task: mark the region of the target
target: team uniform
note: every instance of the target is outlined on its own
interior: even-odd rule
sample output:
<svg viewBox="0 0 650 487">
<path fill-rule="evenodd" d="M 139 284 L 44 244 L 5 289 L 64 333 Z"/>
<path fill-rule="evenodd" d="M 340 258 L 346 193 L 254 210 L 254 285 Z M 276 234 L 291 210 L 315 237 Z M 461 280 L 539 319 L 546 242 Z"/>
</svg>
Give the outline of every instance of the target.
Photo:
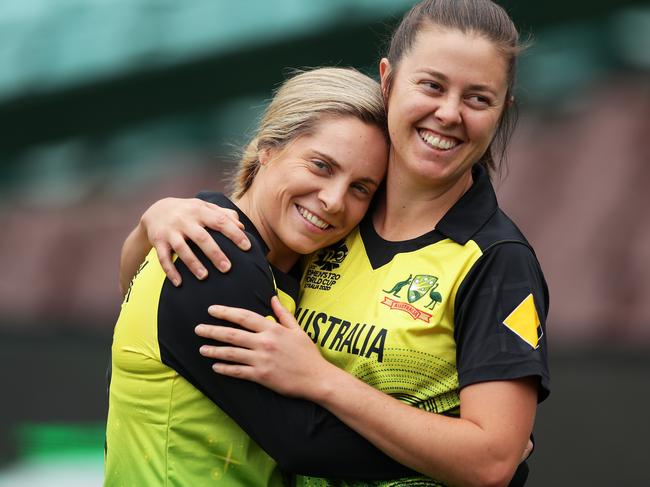
<svg viewBox="0 0 650 487">
<path fill-rule="evenodd" d="M 185 268 L 183 285 L 177 289 L 167 280 L 153 249 L 142 265 L 127 292 L 115 330 L 112 351 L 112 370 L 108 417 L 105 486 L 201 485 L 220 480 L 224 485 L 259 486 L 282 486 L 283 480 L 276 464 L 213 400 L 219 393 L 210 360 L 200 356 L 198 350 L 203 341 L 193 331 L 196 324 L 215 322 L 207 313 L 207 308 L 216 302 L 250 309 L 270 316 L 270 299 L 276 292 L 276 282 L 282 303 L 294 309 L 298 287 L 296 280 L 270 267 L 265 257 L 267 250 L 251 222 L 240 213 L 253 246 L 250 252 L 238 252 L 221 237 L 216 235 L 220 245 L 226 245 L 233 259 L 233 270 L 225 276 L 215 271 L 203 282 L 188 277 Z M 223 206 L 235 208 L 224 196 L 213 194 L 211 200 Z"/>
<path fill-rule="evenodd" d="M 224 275 L 215 270 L 203 281 L 195 280 L 185 265 L 178 261 L 176 265 L 183 278 L 183 285 L 177 289 L 166 278 L 153 249 L 138 270 L 125 297 L 114 333 L 106 443 L 105 486 L 178 486 L 216 484 L 231 487 L 280 486 L 286 484 L 281 469 L 317 475 L 341 475 L 375 478 L 403 475 L 410 471 L 391 460 L 321 407 L 309 402 L 284 397 L 257 384 L 215 374 L 211 368 L 212 360 L 202 357 L 197 350 L 208 341 L 195 335 L 194 328 L 199 323 L 229 324 L 208 316 L 207 307 L 216 303 L 249 309 L 265 316 L 271 316 L 270 299 L 277 292 L 282 303 L 293 313 L 298 292 L 298 280 L 269 266 L 266 256 L 268 249 L 250 220 L 226 197 L 215 192 L 199 196 L 223 207 L 236 209 L 252 244 L 251 250 L 243 252 L 218 233 L 211 234 L 232 260 L 232 270 Z M 207 267 L 208 259 L 194 247 L 196 254 Z M 279 460 L 279 466 L 269 453 Z"/>
<path fill-rule="evenodd" d="M 459 392 L 462 387 L 476 382 L 538 376 L 540 402 L 548 395 L 549 383 L 544 325 L 548 307 L 548 294 L 544 279 L 532 249 L 512 222 L 500 210 L 487 175 L 478 168 L 473 186 L 452 208 L 432 232 L 407 242 L 386 242 L 375 233 L 370 216 L 347 239 L 308 258 L 302 280 L 302 294 L 296 316 L 305 331 L 319 347 L 327 359 L 375 387 L 407 403 L 437 414 L 459 415 Z M 442 484 L 418 475 L 385 456 L 323 408 L 307 401 L 283 397 L 254 383 L 217 375 L 204 363 L 205 383 L 194 383 L 287 471 L 300 474 L 292 480 L 295 486 L 429 486 Z M 208 469 L 222 465 L 216 476 L 235 469 L 254 470 L 257 466 L 222 451 L 219 457 L 211 456 L 177 477 L 189 485 L 193 479 L 200 484 L 212 475 Z M 214 291 L 200 307 L 198 315 L 187 318 L 187 325 L 174 327 L 192 330 L 197 323 L 214 321 L 204 311 L 216 301 L 235 306 L 255 308 L 237 303 L 223 302 Z M 240 251 L 219 235 L 214 236 L 234 263 L 231 272 L 238 272 Z M 135 440 L 123 455 L 134 464 L 140 461 L 145 450 Z M 213 431 L 214 419 L 197 419 L 196 427 L 221 433 L 220 416 Z M 202 341 L 196 338 L 185 359 L 203 361 L 197 351 Z M 524 463 L 510 485 L 524 485 L 526 469 Z M 188 282 L 197 282 L 183 265 L 179 265 L 185 287 Z M 261 278 L 248 276 L 243 282 L 254 283 L 249 292 L 257 292 Z M 270 315 L 268 300 L 261 299 L 261 314 Z M 111 411 L 109 415 L 108 466 L 111 454 Z M 180 362 L 171 366 L 185 378 Z M 154 398 L 150 395 L 140 402 L 143 408 Z M 197 442 L 191 456 L 206 446 Z M 134 282 L 133 297 L 136 292 L 139 275 Z M 248 480 L 240 485 L 256 485 Z M 243 283 L 236 288 L 248 290 Z"/>
<path fill-rule="evenodd" d="M 492 186 L 484 169 L 474 170 L 474 185 L 448 212 L 433 231 L 414 239 L 401 242 L 386 241 L 375 232 L 370 215 L 343 241 L 310 257 L 301 282 L 302 291 L 296 316 L 301 326 L 318 346 L 326 359 L 372 386 L 406 403 L 433 413 L 458 416 L 460 403 L 459 392 L 462 387 L 482 381 L 505 380 L 534 376 L 539 378 L 539 402 L 550 392 L 544 328 L 548 307 L 548 291 L 541 269 L 531 247 L 517 228 L 499 208 Z M 295 480 L 298 487 L 351 486 L 439 486 L 443 484 L 418 476 L 410 476 L 400 480 L 368 482 L 300 476 Z M 511 485 L 525 483 L 527 468 L 523 463 Z M 427 215 L 408 215 L 423 218 Z"/>
</svg>

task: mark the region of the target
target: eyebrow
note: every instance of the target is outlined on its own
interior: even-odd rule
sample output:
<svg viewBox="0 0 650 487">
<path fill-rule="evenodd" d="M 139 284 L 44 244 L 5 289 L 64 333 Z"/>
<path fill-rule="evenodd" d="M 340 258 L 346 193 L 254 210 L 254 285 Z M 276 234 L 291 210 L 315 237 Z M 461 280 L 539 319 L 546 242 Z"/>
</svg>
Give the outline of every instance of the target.
<svg viewBox="0 0 650 487">
<path fill-rule="evenodd" d="M 423 69 L 419 71 L 421 72 L 430 75 L 439 79 L 444 82 L 448 83 L 449 79 L 446 75 L 442 73 L 432 69 Z M 488 85 L 480 84 L 471 84 L 468 88 L 473 91 L 485 91 L 496 95 L 496 91 Z"/>
<path fill-rule="evenodd" d="M 317 150 L 314 150 L 314 153 L 325 160 L 337 169 L 341 169 L 341 165 L 334 159 L 332 157 Z M 372 184 L 378 187 L 380 183 L 369 177 L 363 177 L 358 180 L 371 184 Z"/>
</svg>

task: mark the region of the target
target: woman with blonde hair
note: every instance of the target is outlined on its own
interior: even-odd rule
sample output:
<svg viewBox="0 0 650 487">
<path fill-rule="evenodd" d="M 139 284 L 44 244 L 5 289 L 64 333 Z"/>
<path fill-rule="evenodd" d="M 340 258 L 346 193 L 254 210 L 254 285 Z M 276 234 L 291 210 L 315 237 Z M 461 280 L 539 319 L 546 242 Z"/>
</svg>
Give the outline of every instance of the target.
<svg viewBox="0 0 650 487">
<path fill-rule="evenodd" d="M 211 361 L 198 355 L 199 346 L 209 343 L 193 334 L 197 321 L 225 324 L 208 316 L 207 307 L 214 303 L 240 307 L 265 316 L 272 314 L 270 298 L 277 294 L 288 309 L 296 309 L 298 281 L 289 272 L 300 257 L 344 238 L 360 221 L 385 174 L 387 155 L 384 106 L 378 83 L 353 69 L 321 68 L 299 74 L 285 82 L 276 93 L 242 159 L 240 185 L 232 200 L 221 193 L 201 193 L 198 199 L 225 207 L 237 214 L 252 248 L 244 253 L 215 231 L 208 237 L 228 251 L 234 267 L 227 275 L 214 272 L 201 281 L 186 278 L 183 286 L 175 287 L 166 279 L 155 252 L 151 250 L 128 287 L 114 334 L 107 428 L 105 486 L 203 485 L 210 480 L 230 486 L 283 486 L 282 474 L 275 461 L 221 408 L 228 408 L 228 400 L 212 373 Z M 386 458 L 327 412 L 330 421 L 358 442 L 349 455 L 363 459 L 366 450 L 371 459 Z M 332 473 L 333 465 L 339 468 L 339 448 L 319 451 L 310 468 L 315 473 Z M 271 397 L 275 394 L 255 384 L 244 384 L 253 397 L 247 406 L 262 412 L 265 406 L 254 401 L 265 394 Z M 312 410 L 315 405 L 295 400 L 296 411 Z M 188 269 L 179 262 L 179 271 L 189 277 Z M 140 239 L 138 227 L 128 241 Z M 328 428 L 326 434 L 338 432 Z"/>
</svg>

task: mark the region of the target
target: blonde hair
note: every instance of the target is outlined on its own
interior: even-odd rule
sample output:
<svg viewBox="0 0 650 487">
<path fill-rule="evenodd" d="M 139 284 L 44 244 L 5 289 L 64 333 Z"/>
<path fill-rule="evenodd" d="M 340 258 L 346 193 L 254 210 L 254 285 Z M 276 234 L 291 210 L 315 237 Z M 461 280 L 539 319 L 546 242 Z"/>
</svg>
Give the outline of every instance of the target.
<svg viewBox="0 0 650 487">
<path fill-rule="evenodd" d="M 319 122 L 324 116 L 351 116 L 381 129 L 388 141 L 384 103 L 379 85 L 376 81 L 352 68 L 317 68 L 307 71 L 299 72 L 280 86 L 264 113 L 254 136 L 243 151 L 233 183 L 234 189 L 233 194 L 234 198 L 241 198 L 250 187 L 259 169 L 258 151 L 273 148 L 281 148 L 298 137 L 313 134 Z"/>
</svg>

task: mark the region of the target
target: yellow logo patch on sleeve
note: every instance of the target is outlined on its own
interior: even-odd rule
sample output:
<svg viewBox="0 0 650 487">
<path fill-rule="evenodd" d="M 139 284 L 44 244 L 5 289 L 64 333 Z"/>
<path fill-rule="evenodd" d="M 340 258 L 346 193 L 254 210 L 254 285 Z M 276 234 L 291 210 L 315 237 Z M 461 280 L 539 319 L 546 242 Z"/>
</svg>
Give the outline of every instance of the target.
<svg viewBox="0 0 650 487">
<path fill-rule="evenodd" d="M 532 292 L 513 310 L 503 322 L 505 326 L 527 343 L 535 350 L 539 345 L 539 340 L 542 334 L 541 325 L 535 305 Z"/>
</svg>

